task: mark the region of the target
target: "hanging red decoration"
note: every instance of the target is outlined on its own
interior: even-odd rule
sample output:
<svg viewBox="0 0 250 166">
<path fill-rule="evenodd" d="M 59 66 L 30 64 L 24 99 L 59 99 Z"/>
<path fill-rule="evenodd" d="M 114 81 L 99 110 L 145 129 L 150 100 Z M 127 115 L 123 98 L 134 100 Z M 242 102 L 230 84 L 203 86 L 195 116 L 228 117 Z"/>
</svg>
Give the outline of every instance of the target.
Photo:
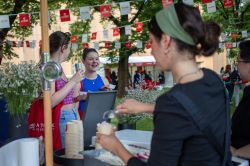
<svg viewBox="0 0 250 166">
<path fill-rule="evenodd" d="M 14 41 L 12 41 L 12 47 L 17 47 L 17 43 Z"/>
<path fill-rule="evenodd" d="M 106 5 L 101 5 L 100 8 L 100 12 L 102 17 L 107 18 L 105 17 L 110 17 L 111 15 L 110 9 L 110 5 L 108 4 Z"/>
<path fill-rule="evenodd" d="M 162 5 L 164 9 L 167 5 L 169 5 L 173 3 L 173 0 L 162 0 Z"/>
<path fill-rule="evenodd" d="M 131 41 L 127 41 L 125 44 L 125 47 L 129 49 L 130 47 L 131 49 L 132 43 L 131 45 Z"/>
<path fill-rule="evenodd" d="M 111 43 L 109 42 L 105 42 L 105 48 L 109 49 L 111 45 Z"/>
<path fill-rule="evenodd" d="M 232 39 L 235 40 L 236 40 L 237 36 L 237 33 L 236 32 L 232 32 L 231 35 Z"/>
<path fill-rule="evenodd" d="M 82 43 L 82 47 L 85 48 L 89 48 L 89 47 L 88 43 Z"/>
<path fill-rule="evenodd" d="M 96 40 L 97 34 L 97 32 L 93 32 L 91 35 L 91 40 Z"/>
<path fill-rule="evenodd" d="M 64 9 L 60 10 L 60 16 L 61 22 L 71 21 L 70 20 L 70 13 L 69 9 Z"/>
<path fill-rule="evenodd" d="M 19 25 L 22 26 L 30 26 L 30 15 L 26 13 L 22 13 L 20 14 L 19 15 Z"/>
<path fill-rule="evenodd" d="M 233 0 L 224 0 L 224 8 L 229 8 L 234 6 Z"/>
<path fill-rule="evenodd" d="M 143 22 L 140 22 L 136 23 L 136 32 L 142 32 L 143 26 Z"/>
<path fill-rule="evenodd" d="M 211 2 L 213 1 L 211 0 L 202 0 L 202 4 L 212 3 Z"/>
<path fill-rule="evenodd" d="M 30 42 L 28 41 L 26 41 L 26 47 L 30 47 Z"/>
<path fill-rule="evenodd" d="M 116 28 L 113 28 L 113 36 L 119 36 L 120 34 L 120 30 L 117 26 Z"/>
<path fill-rule="evenodd" d="M 73 35 L 71 38 L 71 42 L 73 43 L 77 42 L 77 35 Z"/>
<path fill-rule="evenodd" d="M 234 45 L 230 42 L 228 43 L 226 43 L 226 47 L 227 49 L 231 49 L 233 46 Z"/>
</svg>

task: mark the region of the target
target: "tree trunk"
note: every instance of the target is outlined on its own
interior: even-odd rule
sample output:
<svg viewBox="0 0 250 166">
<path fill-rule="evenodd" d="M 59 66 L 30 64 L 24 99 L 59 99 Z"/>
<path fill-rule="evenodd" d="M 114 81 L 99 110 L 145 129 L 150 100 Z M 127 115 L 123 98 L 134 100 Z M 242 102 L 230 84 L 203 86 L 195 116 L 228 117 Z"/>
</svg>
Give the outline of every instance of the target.
<svg viewBox="0 0 250 166">
<path fill-rule="evenodd" d="M 122 56 L 120 53 L 119 57 L 118 72 L 118 92 L 117 96 L 121 98 L 122 97 L 126 94 L 125 87 L 129 86 L 128 85 L 128 60 L 129 56 Z"/>
</svg>

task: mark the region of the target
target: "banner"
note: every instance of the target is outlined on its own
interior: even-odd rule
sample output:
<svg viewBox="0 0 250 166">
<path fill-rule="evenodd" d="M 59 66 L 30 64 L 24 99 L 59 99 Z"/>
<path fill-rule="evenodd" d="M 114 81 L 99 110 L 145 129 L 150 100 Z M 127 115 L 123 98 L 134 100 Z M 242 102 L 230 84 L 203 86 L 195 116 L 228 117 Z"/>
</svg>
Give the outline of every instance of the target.
<svg viewBox="0 0 250 166">
<path fill-rule="evenodd" d="M 131 25 L 126 25 L 125 28 L 125 34 L 127 35 L 131 35 L 132 31 L 131 28 L 132 30 Z"/>
<path fill-rule="evenodd" d="M 0 29 L 5 28 L 9 28 L 10 26 L 9 20 L 9 16 L 7 15 L 0 15 Z"/>
<path fill-rule="evenodd" d="M 139 48 L 143 48 L 142 41 L 141 40 L 137 40 L 136 43 L 136 47 Z"/>
<path fill-rule="evenodd" d="M 94 49 L 99 50 L 99 42 L 95 42 L 93 43 L 94 45 Z"/>
<path fill-rule="evenodd" d="M 121 2 L 120 5 L 120 14 L 123 15 L 127 15 L 131 13 L 131 11 L 130 2 Z"/>
<path fill-rule="evenodd" d="M 211 13 L 216 12 L 216 6 L 215 1 L 210 2 L 212 3 L 207 3 L 207 9 L 208 13 Z"/>
<path fill-rule="evenodd" d="M 109 32 L 106 28 L 103 32 L 103 37 L 104 39 L 108 39 L 109 37 Z"/>
<path fill-rule="evenodd" d="M 121 43 L 119 42 L 115 42 L 115 47 L 116 49 L 120 49 L 121 47 Z"/>
<path fill-rule="evenodd" d="M 80 17 L 82 20 L 86 20 L 90 19 L 90 7 L 88 6 L 84 7 L 80 7 Z"/>
<path fill-rule="evenodd" d="M 127 41 L 125 44 L 125 47 L 129 49 L 130 47 L 131 49 L 132 43 L 131 45 L 131 41 Z"/>
<path fill-rule="evenodd" d="M 143 26 L 143 22 L 137 22 L 136 25 L 136 32 L 142 32 Z"/>
<path fill-rule="evenodd" d="M 114 38 L 115 36 L 119 36 L 120 34 L 120 30 L 117 26 L 116 28 L 113 28 L 113 34 Z"/>
<path fill-rule="evenodd" d="M 224 0 L 224 8 L 229 8 L 234 6 L 233 0 Z"/>
<path fill-rule="evenodd" d="M 19 25 L 22 26 L 30 26 L 30 15 L 26 13 L 22 13 L 20 14 L 19 15 Z"/>
<path fill-rule="evenodd" d="M 97 34 L 97 32 L 93 32 L 91 36 L 91 40 L 96 40 Z"/>
<path fill-rule="evenodd" d="M 65 22 L 70 21 L 70 13 L 69 9 L 64 9 L 60 10 L 60 16 L 61 22 Z"/>
<path fill-rule="evenodd" d="M 83 34 L 82 37 L 82 43 L 87 43 L 88 41 L 88 34 Z"/>
<path fill-rule="evenodd" d="M 84 48 L 89 48 L 89 44 L 87 43 L 83 43 L 82 46 Z"/>
<path fill-rule="evenodd" d="M 77 35 L 72 35 L 71 40 L 72 44 L 73 43 L 77 42 Z"/>
<path fill-rule="evenodd" d="M 110 47 L 110 42 L 105 42 L 105 48 L 109 49 L 111 46 Z"/>
<path fill-rule="evenodd" d="M 100 8 L 101 17 L 106 18 L 106 17 L 110 17 L 111 16 L 110 9 L 110 5 L 108 4 L 106 5 L 101 5 Z"/>
<path fill-rule="evenodd" d="M 211 0 L 202 0 L 202 4 L 212 3 L 211 2 L 213 1 Z"/>
<path fill-rule="evenodd" d="M 248 37 L 248 33 L 245 29 L 243 32 L 242 30 L 242 37 L 244 38 Z"/>
</svg>

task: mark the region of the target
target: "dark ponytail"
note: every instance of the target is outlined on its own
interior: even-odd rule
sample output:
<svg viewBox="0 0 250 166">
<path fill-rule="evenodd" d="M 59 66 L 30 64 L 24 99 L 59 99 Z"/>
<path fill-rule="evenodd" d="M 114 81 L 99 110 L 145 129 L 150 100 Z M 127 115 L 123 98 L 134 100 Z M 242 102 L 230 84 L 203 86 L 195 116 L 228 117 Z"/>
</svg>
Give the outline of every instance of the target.
<svg viewBox="0 0 250 166">
<path fill-rule="evenodd" d="M 67 48 L 71 38 L 71 34 L 68 32 L 65 33 L 60 31 L 56 31 L 54 32 L 49 36 L 50 48 L 50 55 L 51 55 L 57 51 L 58 51 L 58 49 L 64 45 L 65 45 Z"/>
<path fill-rule="evenodd" d="M 205 56 L 211 56 L 217 49 L 219 44 L 220 28 L 218 24 L 214 22 L 211 21 L 204 23 L 197 9 L 191 6 L 186 5 L 182 3 L 178 3 L 176 4 L 175 5 L 175 9 L 180 23 L 184 30 L 192 37 L 195 44 L 195 46 L 193 46 L 176 39 L 177 45 L 180 50 L 187 50 L 193 54 L 194 55 L 199 55 L 201 54 Z"/>
<path fill-rule="evenodd" d="M 213 54 L 218 48 L 219 43 L 219 39 L 220 33 L 221 33 L 220 28 L 217 23 L 213 22 L 214 21 L 211 21 L 204 23 L 205 35 L 205 36 L 204 40 L 202 44 L 203 46 L 201 52 L 204 56 L 209 56 Z"/>
</svg>

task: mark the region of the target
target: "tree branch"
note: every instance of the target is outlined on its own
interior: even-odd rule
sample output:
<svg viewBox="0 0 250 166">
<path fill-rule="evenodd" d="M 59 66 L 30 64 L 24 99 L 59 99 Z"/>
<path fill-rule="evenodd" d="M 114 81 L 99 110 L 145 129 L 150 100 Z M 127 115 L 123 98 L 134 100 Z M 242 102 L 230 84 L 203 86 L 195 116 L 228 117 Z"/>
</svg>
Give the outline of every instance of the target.
<svg viewBox="0 0 250 166">
<path fill-rule="evenodd" d="M 220 0 L 219 1 L 222 7 L 223 11 L 223 16 L 225 19 L 229 19 L 228 14 L 225 10 L 223 2 Z"/>
<path fill-rule="evenodd" d="M 240 18 L 241 22 L 245 21 L 244 20 L 244 17 L 247 11 L 250 11 L 248 10 L 250 7 L 250 3 L 248 4 L 247 5 L 244 10 L 245 11 L 242 11 Z"/>
<path fill-rule="evenodd" d="M 131 25 L 137 18 L 141 13 L 144 7 L 147 2 L 147 1 L 144 0 L 144 1 L 139 8 L 137 12 L 130 22 Z"/>
</svg>

